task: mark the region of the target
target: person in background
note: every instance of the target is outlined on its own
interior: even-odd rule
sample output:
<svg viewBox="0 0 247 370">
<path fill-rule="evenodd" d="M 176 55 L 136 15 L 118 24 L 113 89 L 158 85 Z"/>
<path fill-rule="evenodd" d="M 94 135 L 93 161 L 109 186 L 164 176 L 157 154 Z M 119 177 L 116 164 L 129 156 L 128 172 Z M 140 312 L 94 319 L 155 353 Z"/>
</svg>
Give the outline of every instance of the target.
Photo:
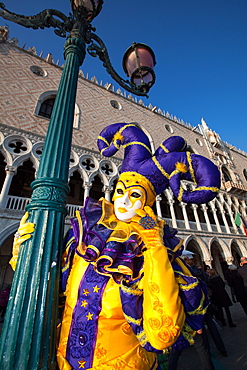
<svg viewBox="0 0 247 370">
<path fill-rule="evenodd" d="M 223 308 L 224 308 L 227 316 L 229 327 L 235 327 L 237 326 L 233 323 L 229 307 L 232 306 L 232 302 L 228 294 L 225 289 L 225 284 L 221 277 L 218 275 L 215 269 L 211 269 L 209 272 L 210 278 L 210 283 L 209 285 L 212 293 L 211 300 L 213 304 L 217 307 L 219 313 L 219 317 L 221 322 L 224 327 L 226 324 L 224 317 Z"/>
<path fill-rule="evenodd" d="M 240 267 L 238 269 L 238 275 L 242 278 L 244 285 L 246 293 L 247 293 L 247 257 L 241 257 L 240 262 Z"/>
<path fill-rule="evenodd" d="M 218 329 L 218 325 L 215 321 L 213 317 L 213 306 L 211 302 L 210 302 L 206 313 L 204 317 L 204 321 L 214 342 L 217 349 L 223 356 L 227 356 L 227 353 L 226 348 L 219 331 Z M 206 284 L 207 288 L 209 288 L 209 283 L 210 283 L 208 271 L 211 269 L 210 266 L 205 265 L 204 269 L 203 270 L 200 266 L 196 266 L 194 262 L 194 253 L 190 251 L 186 250 L 184 250 L 182 254 L 182 256 L 186 263 L 189 265 L 193 272 L 195 276 L 201 280 Z M 208 339 L 204 339 L 204 343 L 208 343 Z M 205 272 L 205 268 L 206 270 L 208 272 Z"/>
<path fill-rule="evenodd" d="M 215 368 L 212 361 L 210 353 L 210 346 L 204 324 L 202 329 L 198 330 L 194 338 L 194 347 L 198 354 L 202 364 L 202 369 L 207 370 L 214 370 Z M 187 265 L 188 265 L 194 276 L 199 277 L 201 281 L 203 281 L 203 276 L 206 280 L 206 273 L 201 269 L 195 265 L 193 260 L 194 254 L 193 252 L 187 250 L 183 250 L 182 257 Z M 171 351 L 169 355 L 168 362 L 168 370 L 176 370 L 178 363 L 180 357 L 182 353 L 182 349 L 177 351 Z M 199 275 L 202 277 L 201 279 Z M 205 318 L 206 314 L 204 317 Z"/>
<path fill-rule="evenodd" d="M 6 311 L 7 305 L 9 297 L 10 291 L 11 286 L 9 284 L 8 286 L 4 288 L 0 294 L 0 314 L 1 312 L 0 322 L 1 324 L 4 320 L 4 318 Z"/>
<path fill-rule="evenodd" d="M 232 288 L 237 300 L 241 305 L 243 309 L 247 316 L 247 295 L 242 278 L 238 275 L 237 267 L 233 264 L 228 266 L 228 270 L 226 270 L 225 275 L 225 277 L 228 283 L 229 287 L 231 287 Z"/>
</svg>

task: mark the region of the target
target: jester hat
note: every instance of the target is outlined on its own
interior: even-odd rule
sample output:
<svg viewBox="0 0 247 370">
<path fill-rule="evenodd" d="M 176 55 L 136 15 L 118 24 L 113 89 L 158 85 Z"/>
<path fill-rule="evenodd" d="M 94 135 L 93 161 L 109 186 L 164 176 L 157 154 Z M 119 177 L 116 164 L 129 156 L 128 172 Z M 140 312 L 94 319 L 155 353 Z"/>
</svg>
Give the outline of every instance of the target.
<svg viewBox="0 0 247 370">
<path fill-rule="evenodd" d="M 220 174 L 217 166 L 208 159 L 202 156 L 186 151 L 187 147 L 186 141 L 181 136 L 172 136 L 165 140 L 157 149 L 153 155 L 152 152 L 150 142 L 147 136 L 137 124 L 116 123 L 108 126 L 102 130 L 98 138 L 97 144 L 101 154 L 107 157 L 111 157 L 119 150 L 121 146 L 124 148 L 124 156 L 119 181 L 122 181 L 126 187 L 135 186 L 141 186 L 146 191 L 147 199 L 146 204 L 151 206 L 154 201 L 156 196 L 161 193 L 170 186 L 175 196 L 180 201 L 199 204 L 208 202 L 214 198 L 219 191 L 220 185 Z M 193 181 L 196 187 L 192 190 L 186 190 L 182 187 L 181 180 Z"/>
</svg>

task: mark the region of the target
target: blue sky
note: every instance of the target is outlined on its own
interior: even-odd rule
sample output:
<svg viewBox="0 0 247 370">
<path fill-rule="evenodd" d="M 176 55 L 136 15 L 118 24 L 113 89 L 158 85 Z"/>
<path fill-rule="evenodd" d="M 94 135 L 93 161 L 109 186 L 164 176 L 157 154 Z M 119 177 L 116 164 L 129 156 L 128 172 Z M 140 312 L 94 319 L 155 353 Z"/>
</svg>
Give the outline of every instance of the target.
<svg viewBox="0 0 247 370">
<path fill-rule="evenodd" d="M 247 0 L 140 0 L 105 0 L 102 11 L 92 23 L 96 28 L 96 32 L 103 40 L 107 46 L 112 64 L 119 74 L 125 78 L 122 68 L 122 57 L 126 49 L 131 45 L 133 41 L 146 43 L 152 48 L 156 56 L 157 64 L 155 68 L 156 76 L 156 82 L 150 91 L 148 99 L 143 98 L 146 105 L 151 104 L 180 118 L 194 126 L 198 124 L 203 116 L 209 126 L 218 133 L 222 139 L 247 152 L 247 121 L 246 117 L 247 103 Z M 38 54 L 43 50 L 45 55 L 50 52 L 56 61 L 60 59 L 60 65 L 63 64 L 63 45 L 65 40 L 55 35 L 52 28 L 43 30 L 34 30 L 25 28 L 0 18 L 0 25 L 8 25 L 10 30 L 10 37 L 17 37 L 21 47 L 26 42 L 26 47 L 35 46 Z M 70 12 L 70 0 L 33 1 L 29 0 L 3 0 L 7 9 L 23 15 L 33 15 L 47 8 L 58 9 L 66 14 Z M 95 76 L 104 83 L 112 81 L 99 60 L 88 55 L 81 69 L 91 77 Z"/>
</svg>

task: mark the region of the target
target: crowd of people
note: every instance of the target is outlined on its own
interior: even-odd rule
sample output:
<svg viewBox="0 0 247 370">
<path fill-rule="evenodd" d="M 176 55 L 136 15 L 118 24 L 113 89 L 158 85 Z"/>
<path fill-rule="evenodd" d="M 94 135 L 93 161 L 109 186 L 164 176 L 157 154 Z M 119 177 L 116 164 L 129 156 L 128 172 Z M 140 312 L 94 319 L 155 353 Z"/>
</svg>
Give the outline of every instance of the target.
<svg viewBox="0 0 247 370">
<path fill-rule="evenodd" d="M 184 250 L 182 256 L 187 265 L 189 266 L 195 276 L 204 282 L 207 287 L 210 301 L 204 320 L 204 325 L 202 329 L 198 330 L 194 338 L 194 346 L 200 358 L 204 370 L 215 370 L 211 357 L 208 335 L 210 335 L 219 353 L 223 356 L 227 356 L 227 350 L 220 333 L 220 325 L 226 326 L 225 313 L 230 328 L 236 327 L 233 321 L 230 308 L 233 304 L 239 302 L 247 316 L 247 257 L 241 257 L 240 262 L 240 267 L 238 268 L 234 264 L 228 265 L 228 269 L 224 273 L 225 280 L 230 288 L 231 294 L 231 299 L 225 288 L 225 283 L 215 269 L 207 265 L 203 268 L 195 264 L 194 253 L 190 251 Z M 0 322 L 3 322 L 9 296 L 11 286 L 7 285 L 0 293 Z M 168 370 L 177 370 L 178 362 L 183 350 L 171 351 L 168 357 Z"/>
<path fill-rule="evenodd" d="M 224 277 L 231 291 L 231 299 L 229 296 L 225 288 L 225 282 L 213 267 L 205 265 L 203 269 L 201 266 L 195 264 L 194 257 L 194 253 L 190 251 L 184 250 L 183 255 L 184 260 L 190 267 L 194 274 L 206 284 L 210 301 L 204 320 L 204 325 L 201 331 L 198 331 L 194 339 L 194 346 L 200 358 L 203 370 L 214 370 L 215 368 L 211 359 L 210 348 L 207 332 L 209 333 L 219 353 L 223 356 L 227 356 L 227 351 L 220 333 L 220 325 L 225 326 L 227 325 L 225 319 L 224 310 L 227 318 L 229 327 L 233 328 L 237 326 L 233 322 L 230 308 L 233 304 L 239 302 L 241 305 L 246 315 L 247 315 L 247 257 L 241 257 L 240 262 L 240 267 L 238 268 L 234 264 L 228 265 L 228 269 L 224 273 Z M 182 353 L 182 350 L 178 351 L 172 351 L 169 356 L 168 363 L 168 370 L 176 370 L 178 365 L 178 361 Z"/>
</svg>

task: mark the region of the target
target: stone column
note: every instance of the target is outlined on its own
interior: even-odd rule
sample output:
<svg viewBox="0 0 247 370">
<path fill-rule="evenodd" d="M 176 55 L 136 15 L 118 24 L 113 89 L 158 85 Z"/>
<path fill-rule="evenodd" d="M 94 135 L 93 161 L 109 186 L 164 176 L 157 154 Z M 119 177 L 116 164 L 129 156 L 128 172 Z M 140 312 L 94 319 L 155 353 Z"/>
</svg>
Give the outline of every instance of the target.
<svg viewBox="0 0 247 370">
<path fill-rule="evenodd" d="M 229 213 L 232 224 L 235 231 L 235 233 L 239 234 L 239 231 L 236 224 L 235 223 L 231 210 Z"/>
<path fill-rule="evenodd" d="M 211 207 L 213 214 L 214 218 L 218 232 L 221 233 L 222 233 L 221 227 L 217 216 L 217 209 L 213 203 Z"/>
<path fill-rule="evenodd" d="M 84 192 L 84 203 L 86 199 L 89 195 L 92 184 L 93 183 L 86 182 L 84 184 L 83 182 Z"/>
<path fill-rule="evenodd" d="M 175 228 L 177 228 L 177 224 L 175 212 L 173 204 L 174 204 L 174 200 L 171 199 L 169 200 L 168 201 L 170 208 L 171 215 L 172 219 L 172 226 Z"/>
<path fill-rule="evenodd" d="M 198 205 L 194 204 L 191 204 L 191 208 L 193 209 L 194 216 L 196 221 L 197 229 L 201 231 L 202 230 L 199 218 L 197 211 Z"/>
<path fill-rule="evenodd" d="M 204 263 L 208 266 L 210 266 L 212 269 L 212 259 L 204 259 Z"/>
<path fill-rule="evenodd" d="M 109 186 L 105 185 L 104 187 L 105 199 L 110 202 L 111 200 L 111 192 L 112 188 Z"/>
<path fill-rule="evenodd" d="M 232 256 L 227 256 L 226 259 L 227 264 L 230 265 L 233 263 L 234 259 Z"/>
<path fill-rule="evenodd" d="M 181 206 L 184 219 L 185 223 L 185 227 L 186 229 L 190 229 L 189 221 L 188 218 L 186 208 L 187 203 L 181 202 L 180 201 L 180 206 Z"/>
<path fill-rule="evenodd" d="M 16 173 L 17 168 L 16 167 L 8 166 L 8 165 L 5 167 L 6 175 L 1 192 L 0 197 L 0 208 L 6 208 L 7 203 L 7 199 L 9 191 L 13 177 Z"/>
<path fill-rule="evenodd" d="M 161 218 L 162 218 L 162 214 L 160 202 L 161 202 L 162 198 L 159 194 L 157 197 L 156 195 L 156 203 L 157 215 Z"/>
<path fill-rule="evenodd" d="M 206 223 L 208 230 L 208 231 L 212 232 L 212 228 L 210 222 L 207 212 L 207 206 L 204 204 L 202 204 L 202 210 L 203 210 Z"/>
<path fill-rule="evenodd" d="M 225 216 L 225 211 L 222 206 L 220 206 L 221 210 L 221 213 L 224 224 L 226 228 L 227 233 L 231 233 L 230 229 Z"/>
</svg>

